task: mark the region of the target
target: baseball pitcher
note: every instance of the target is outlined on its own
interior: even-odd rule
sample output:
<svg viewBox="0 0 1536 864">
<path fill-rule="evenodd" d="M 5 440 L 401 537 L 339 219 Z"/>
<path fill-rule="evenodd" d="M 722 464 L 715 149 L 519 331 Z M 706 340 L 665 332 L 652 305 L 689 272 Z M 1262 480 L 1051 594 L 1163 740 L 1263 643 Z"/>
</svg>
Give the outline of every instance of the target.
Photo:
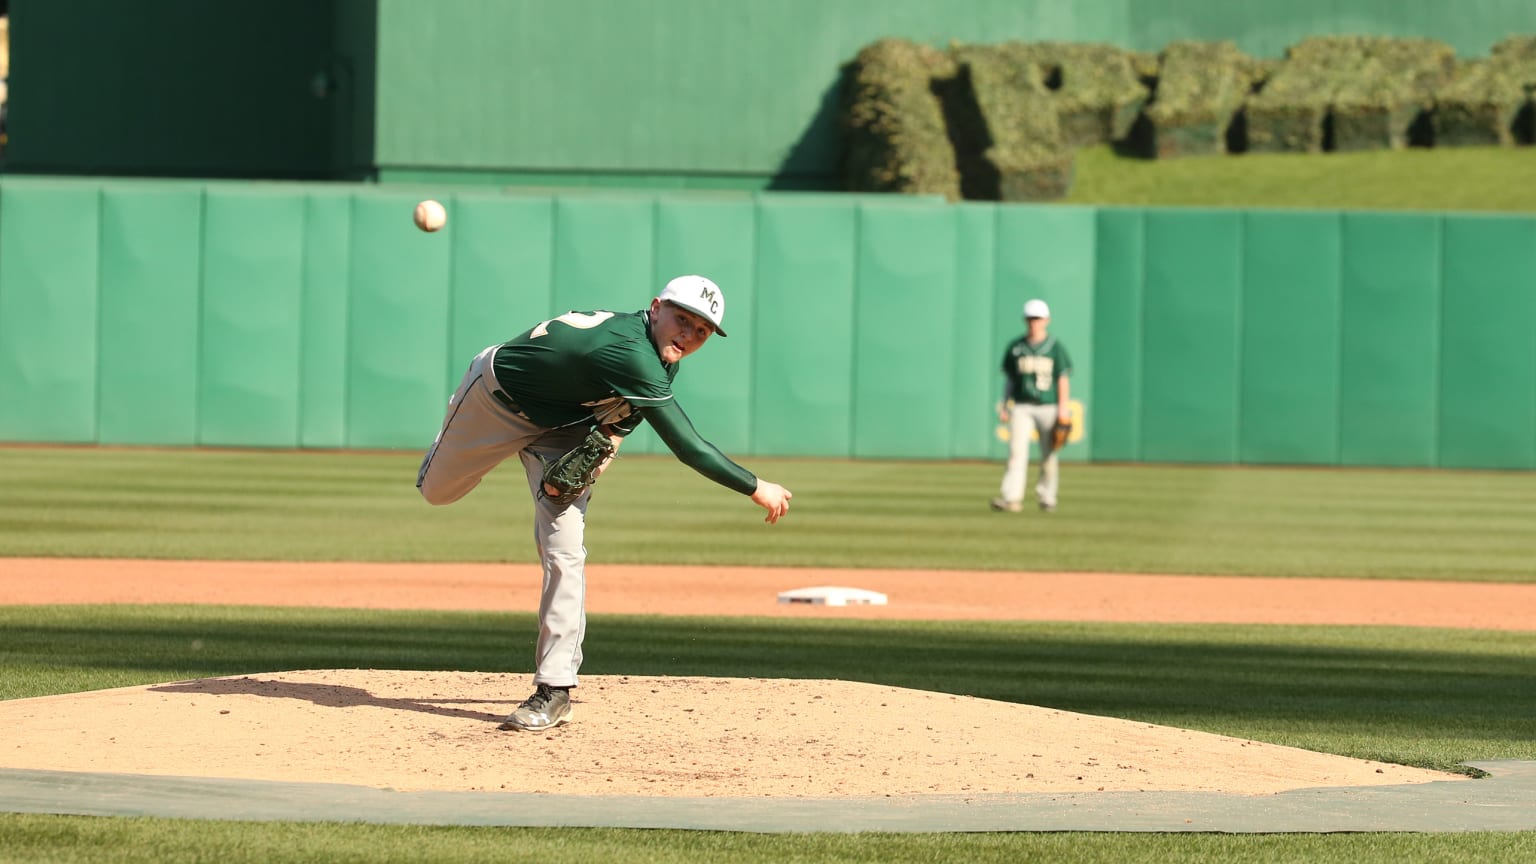
<svg viewBox="0 0 1536 864">
<path fill-rule="evenodd" d="M 680 460 L 712 480 L 749 498 L 766 510 L 770 525 L 787 513 L 792 495 L 785 487 L 756 477 L 700 436 L 673 396 L 672 385 L 681 359 L 697 351 L 712 334 L 726 335 L 721 326 L 725 298 L 716 283 L 702 276 L 689 275 L 671 279 L 645 310 L 625 313 L 602 311 L 570 312 L 542 322 L 508 342 L 488 347 L 476 356 L 449 401 L 442 427 L 420 466 L 416 485 L 429 504 L 446 505 L 466 496 L 496 465 L 516 455 L 523 465 L 534 502 L 535 538 L 543 569 L 533 694 L 509 714 L 501 729 L 543 731 L 571 720 L 569 689 L 577 685 L 586 620 L 584 608 L 585 515 L 591 499 L 591 484 L 608 468 L 623 439 L 645 420 Z"/>
</svg>

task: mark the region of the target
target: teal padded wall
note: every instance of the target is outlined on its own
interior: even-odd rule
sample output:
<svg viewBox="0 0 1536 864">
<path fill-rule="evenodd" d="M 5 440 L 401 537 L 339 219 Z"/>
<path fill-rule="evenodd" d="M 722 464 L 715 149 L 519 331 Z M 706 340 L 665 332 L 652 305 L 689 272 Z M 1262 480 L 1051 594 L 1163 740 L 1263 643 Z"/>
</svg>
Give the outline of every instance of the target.
<svg viewBox="0 0 1536 864">
<path fill-rule="evenodd" d="M 1338 461 L 1340 314 L 1342 257 L 1339 215 L 1328 213 L 1286 212 L 1257 212 L 1244 215 L 1242 244 L 1240 453 L 1237 460 L 1246 463 L 1333 464 Z"/>
<path fill-rule="evenodd" d="M 418 198 L 403 192 L 360 193 L 353 196 L 348 333 L 348 446 L 366 448 L 397 447 L 414 440 L 429 444 L 441 422 L 448 393 L 449 368 L 467 366 L 467 361 L 449 362 L 449 328 L 450 244 L 444 235 L 428 235 L 414 228 L 410 215 Z"/>
<path fill-rule="evenodd" d="M 853 349 L 851 336 L 857 324 L 855 316 L 856 257 L 854 252 L 858 210 L 854 199 L 782 197 L 760 201 L 757 224 L 756 290 L 759 298 L 754 353 L 753 452 L 782 455 L 849 454 L 852 450 Z"/>
<path fill-rule="evenodd" d="M 1161 462 L 1234 462 L 1238 455 L 1241 252 L 1241 212 L 1195 210 L 1147 212 L 1146 216 L 1146 272 L 1142 345 L 1142 459 Z"/>
<path fill-rule="evenodd" d="M 348 331 L 348 311 L 350 300 L 351 196 L 341 191 L 313 191 L 304 194 L 305 219 L 300 360 L 298 445 L 307 448 L 335 448 L 347 445 Z"/>
<path fill-rule="evenodd" d="M 97 439 L 97 385 L 99 360 L 97 320 L 101 194 L 95 185 L 41 183 L 7 184 L 0 192 L 0 440 L 87 443 Z"/>
<path fill-rule="evenodd" d="M 203 278 L 201 304 L 199 403 L 199 442 L 206 445 L 292 447 L 299 424 L 299 358 L 304 238 L 303 197 L 292 192 L 246 187 L 208 190 L 205 201 Z"/>
<path fill-rule="evenodd" d="M 320 185 L 70 180 L 0 177 L 0 441 L 119 444 L 424 449 L 436 432 L 446 399 L 475 351 L 570 309 L 641 309 L 669 277 L 691 270 L 715 277 L 726 289 L 728 338 L 715 337 L 682 367 L 676 392 L 701 431 L 730 455 L 999 460 L 1004 448 L 993 436 L 1001 347 L 1021 332 L 1019 305 L 1037 295 L 1053 304 L 1053 331 L 1074 354 L 1073 396 L 1086 406 L 1085 436 L 1064 459 L 1525 469 L 1536 467 L 1536 217 L 1414 213 L 1095 209 L 803 194 L 532 194 Z M 444 232 L 423 235 L 408 216 L 426 194 L 442 196 L 452 216 Z M 643 429 L 628 453 L 665 449 Z"/>
<path fill-rule="evenodd" d="M 1094 390 L 1098 397 L 1094 405 L 1093 447 L 1098 459 L 1132 462 L 1141 459 L 1143 326 L 1146 276 L 1146 238 L 1145 215 L 1140 209 L 1104 208 L 1097 214 L 1095 255 Z"/>
<path fill-rule="evenodd" d="M 1536 468 L 1536 308 L 1536 221 L 1526 218 L 1467 216 L 1446 216 L 1443 229 L 1444 295 L 1441 338 L 1442 355 L 1439 400 L 1440 466 L 1463 468 Z"/>
<path fill-rule="evenodd" d="M 517 199 L 463 196 L 447 203 L 454 229 L 445 236 L 451 247 L 451 295 L 449 305 L 449 333 L 444 385 L 449 392 L 456 388 L 471 358 L 490 345 L 505 341 L 552 314 L 551 291 L 553 264 L 553 199 L 544 195 Z"/>
<path fill-rule="evenodd" d="M 100 329 L 98 374 L 99 390 L 97 440 L 104 444 L 140 445 L 145 444 L 191 445 L 198 443 L 198 373 L 200 361 L 203 199 L 200 189 L 192 186 L 119 186 L 102 189 L 100 201 L 99 300 Z"/>
<path fill-rule="evenodd" d="M 1001 393 L 1001 379 L 997 367 L 1002 347 L 983 335 L 992 333 L 996 320 L 992 302 L 982 305 L 984 299 L 996 296 L 997 204 L 963 203 L 953 208 L 957 227 L 954 268 L 955 310 L 951 340 L 954 356 L 950 387 L 953 394 L 950 418 L 950 437 L 955 458 L 975 459 L 1000 457 L 1007 449 L 996 437 L 994 406 Z"/>
<path fill-rule="evenodd" d="M 1344 464 L 1427 467 L 1437 463 L 1438 413 L 1435 407 L 1440 385 L 1440 218 L 1425 214 L 1352 214 L 1343 215 L 1343 248 L 1340 459 Z"/>
<path fill-rule="evenodd" d="M 956 405 L 950 384 L 954 378 L 954 352 L 932 349 L 951 343 L 956 315 L 972 313 L 965 305 L 970 293 L 955 291 L 956 222 L 952 211 L 941 206 L 893 200 L 860 204 L 856 245 L 858 283 L 853 312 L 852 456 L 875 458 L 928 458 L 933 450 L 953 452 L 951 418 L 958 409 L 973 407 Z"/>
<path fill-rule="evenodd" d="M 705 199 L 665 199 L 658 201 L 656 216 L 656 268 L 652 285 L 662 285 L 675 276 L 697 273 L 707 275 L 722 286 L 731 286 L 725 310 L 724 324 L 728 338 L 710 337 L 699 362 L 685 361 L 675 382 L 675 393 L 696 427 L 726 453 L 750 453 L 752 433 L 751 382 L 754 376 L 752 348 L 756 340 L 756 304 L 759 297 L 754 287 L 756 209 L 751 199 Z M 652 452 L 665 452 L 664 445 L 651 439 Z M 647 292 L 641 290 L 629 303 L 643 302 Z"/>
</svg>

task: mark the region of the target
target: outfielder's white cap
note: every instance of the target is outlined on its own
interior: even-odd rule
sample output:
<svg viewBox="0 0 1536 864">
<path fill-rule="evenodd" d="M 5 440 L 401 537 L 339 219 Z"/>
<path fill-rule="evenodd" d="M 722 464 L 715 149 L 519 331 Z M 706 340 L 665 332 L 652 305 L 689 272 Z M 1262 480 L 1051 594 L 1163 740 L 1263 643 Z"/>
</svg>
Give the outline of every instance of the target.
<svg viewBox="0 0 1536 864">
<path fill-rule="evenodd" d="M 1023 307 L 1023 316 L 1025 319 L 1036 318 L 1050 318 L 1050 311 L 1048 306 L 1043 300 L 1037 299 L 1031 299 L 1026 302 Z"/>
<path fill-rule="evenodd" d="M 668 282 L 658 297 L 660 301 L 674 304 L 697 314 L 706 319 L 721 337 L 727 336 L 721 325 L 725 306 L 723 294 L 717 284 L 708 278 L 697 275 L 686 275 L 677 277 Z"/>
</svg>

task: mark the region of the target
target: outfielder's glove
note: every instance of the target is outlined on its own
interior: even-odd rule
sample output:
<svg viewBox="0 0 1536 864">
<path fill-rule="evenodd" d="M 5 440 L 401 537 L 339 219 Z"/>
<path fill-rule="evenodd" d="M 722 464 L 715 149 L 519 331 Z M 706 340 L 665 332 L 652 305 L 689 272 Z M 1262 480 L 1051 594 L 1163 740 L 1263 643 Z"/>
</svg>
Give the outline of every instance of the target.
<svg viewBox="0 0 1536 864">
<path fill-rule="evenodd" d="M 1066 444 L 1070 435 L 1072 425 L 1069 419 L 1065 421 L 1058 419 L 1057 423 L 1053 426 L 1051 434 L 1051 450 L 1056 451 L 1062 449 Z"/>
<path fill-rule="evenodd" d="M 614 455 L 615 449 L 608 435 L 598 428 L 594 428 L 580 444 L 556 459 L 545 464 L 541 490 L 548 499 L 561 506 L 568 505 L 576 500 L 589 487 L 595 482 L 599 468 Z"/>
</svg>

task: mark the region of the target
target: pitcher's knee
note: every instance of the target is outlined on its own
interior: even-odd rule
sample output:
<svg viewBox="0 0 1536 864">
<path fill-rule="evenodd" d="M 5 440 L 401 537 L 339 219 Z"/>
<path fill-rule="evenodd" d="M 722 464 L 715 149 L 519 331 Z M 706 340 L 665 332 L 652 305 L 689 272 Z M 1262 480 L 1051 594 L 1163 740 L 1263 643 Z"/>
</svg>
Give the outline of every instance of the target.
<svg viewBox="0 0 1536 864">
<path fill-rule="evenodd" d="M 446 487 L 442 484 L 430 482 L 426 478 L 417 483 L 418 490 L 424 499 L 431 505 L 440 506 L 452 503 L 463 497 L 469 490 L 465 488 Z"/>
</svg>

